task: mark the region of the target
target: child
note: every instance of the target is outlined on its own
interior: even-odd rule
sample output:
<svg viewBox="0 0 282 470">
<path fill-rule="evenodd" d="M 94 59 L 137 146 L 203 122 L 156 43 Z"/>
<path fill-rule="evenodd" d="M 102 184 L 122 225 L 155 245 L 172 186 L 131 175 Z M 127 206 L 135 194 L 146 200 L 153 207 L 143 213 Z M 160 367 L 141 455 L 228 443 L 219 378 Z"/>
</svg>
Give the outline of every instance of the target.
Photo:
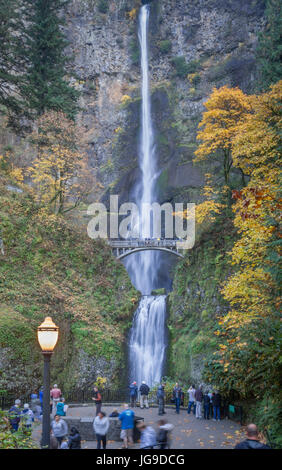
<svg viewBox="0 0 282 470">
<path fill-rule="evenodd" d="M 69 449 L 68 442 L 68 441 L 67 437 L 64 437 L 61 444 L 60 449 Z"/>
</svg>

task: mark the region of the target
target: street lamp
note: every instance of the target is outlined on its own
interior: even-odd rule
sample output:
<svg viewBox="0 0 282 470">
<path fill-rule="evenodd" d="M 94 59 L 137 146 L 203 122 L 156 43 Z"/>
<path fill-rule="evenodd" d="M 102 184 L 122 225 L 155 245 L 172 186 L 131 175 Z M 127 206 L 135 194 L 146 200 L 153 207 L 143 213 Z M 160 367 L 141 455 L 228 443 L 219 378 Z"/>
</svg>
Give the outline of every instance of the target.
<svg viewBox="0 0 282 470">
<path fill-rule="evenodd" d="M 56 345 L 58 338 L 59 327 L 56 326 L 51 317 L 46 317 L 44 321 L 37 329 L 37 333 L 38 341 L 40 345 L 43 355 L 44 359 L 44 366 L 43 389 L 43 409 L 42 432 L 42 447 L 50 448 L 50 362 L 51 356 Z"/>
</svg>

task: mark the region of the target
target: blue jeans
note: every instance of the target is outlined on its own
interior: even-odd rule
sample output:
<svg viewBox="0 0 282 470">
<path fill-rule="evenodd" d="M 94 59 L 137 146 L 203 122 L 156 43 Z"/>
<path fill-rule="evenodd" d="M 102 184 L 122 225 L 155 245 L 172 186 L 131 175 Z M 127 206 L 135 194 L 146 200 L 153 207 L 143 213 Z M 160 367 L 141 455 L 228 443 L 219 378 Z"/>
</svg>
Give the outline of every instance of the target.
<svg viewBox="0 0 282 470">
<path fill-rule="evenodd" d="M 214 415 L 214 419 L 216 419 L 220 420 L 220 406 L 215 406 L 213 407 Z"/>
<path fill-rule="evenodd" d="M 190 414 L 192 406 L 193 406 L 193 412 L 195 416 L 196 409 L 196 405 L 194 401 L 189 401 L 188 406 L 187 413 Z"/>
<path fill-rule="evenodd" d="M 204 405 L 204 419 L 209 419 L 210 407 L 210 405 L 208 404 L 206 405 Z"/>
<path fill-rule="evenodd" d="M 176 398 L 175 400 L 176 410 L 177 414 L 179 414 L 180 408 L 180 403 L 181 399 L 180 398 Z"/>
<path fill-rule="evenodd" d="M 12 431 L 11 429 L 12 434 L 13 432 L 17 432 L 18 431 L 19 423 L 11 423 Z"/>
</svg>

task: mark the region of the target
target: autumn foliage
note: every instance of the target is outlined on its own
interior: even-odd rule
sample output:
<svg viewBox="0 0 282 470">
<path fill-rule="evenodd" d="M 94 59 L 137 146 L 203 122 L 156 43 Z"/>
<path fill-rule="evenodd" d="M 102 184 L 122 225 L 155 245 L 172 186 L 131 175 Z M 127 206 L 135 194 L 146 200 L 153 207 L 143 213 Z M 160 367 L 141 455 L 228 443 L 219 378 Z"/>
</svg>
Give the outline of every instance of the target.
<svg viewBox="0 0 282 470">
<path fill-rule="evenodd" d="M 281 306 L 281 276 L 280 272 L 281 234 L 280 228 L 281 216 L 281 110 L 282 82 L 278 82 L 267 92 L 261 95 L 248 97 L 247 111 L 229 133 L 230 143 L 228 148 L 232 158 L 233 165 L 242 169 L 249 179 L 248 184 L 244 187 L 233 191 L 233 223 L 239 236 L 230 253 L 230 262 L 235 269 L 234 274 L 230 276 L 222 287 L 223 296 L 230 306 L 228 313 L 219 319 L 218 328 L 215 332 L 219 339 L 218 349 L 207 365 L 206 376 L 227 392 L 235 391 L 242 397 L 255 399 L 264 406 L 264 411 L 257 417 L 269 432 L 277 433 L 275 421 L 276 407 L 281 399 L 281 388 L 278 369 L 281 364 L 281 320 L 280 316 Z M 222 120 L 222 136 L 226 134 L 225 124 Z M 212 139 L 204 145 L 212 145 Z M 279 437 L 275 436 L 279 445 Z M 221 135 L 219 130 L 216 135 Z"/>
</svg>

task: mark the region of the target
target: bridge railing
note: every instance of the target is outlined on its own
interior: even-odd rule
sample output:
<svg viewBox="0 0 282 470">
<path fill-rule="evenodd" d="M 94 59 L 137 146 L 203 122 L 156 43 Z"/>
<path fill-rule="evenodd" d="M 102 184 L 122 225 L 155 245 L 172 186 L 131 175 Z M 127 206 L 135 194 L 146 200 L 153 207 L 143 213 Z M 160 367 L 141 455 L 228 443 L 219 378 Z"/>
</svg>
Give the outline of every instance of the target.
<svg viewBox="0 0 282 470">
<path fill-rule="evenodd" d="M 145 246 L 152 247 L 158 247 L 175 248 L 180 240 L 167 240 L 169 239 L 163 240 L 150 239 L 146 240 L 140 239 L 133 240 L 127 239 L 129 240 L 108 240 L 108 244 L 113 248 L 130 248 L 147 247 Z"/>
</svg>

